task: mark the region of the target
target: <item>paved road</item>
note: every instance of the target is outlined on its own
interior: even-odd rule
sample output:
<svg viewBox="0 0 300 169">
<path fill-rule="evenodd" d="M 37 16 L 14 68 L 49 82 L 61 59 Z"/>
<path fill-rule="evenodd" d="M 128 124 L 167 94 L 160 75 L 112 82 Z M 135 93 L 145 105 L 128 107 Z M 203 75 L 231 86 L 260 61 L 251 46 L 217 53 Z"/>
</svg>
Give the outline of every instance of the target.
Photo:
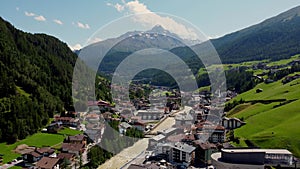
<svg viewBox="0 0 300 169">
<path fill-rule="evenodd" d="M 142 162 L 144 159 L 146 154 L 145 153 L 148 146 L 148 138 L 144 138 L 135 143 L 134 145 L 125 149 L 118 154 L 116 155 L 106 162 L 98 167 L 98 169 L 118 169 L 122 167 L 124 167 L 121 169 L 125 169 L 131 164 L 136 164 Z M 170 128 L 175 124 L 175 120 L 174 117 L 167 117 L 162 123 L 153 130 L 153 132 L 155 132 L 166 129 Z M 182 110 L 177 112 L 178 113 L 191 109 L 190 107 L 186 107 Z"/>
<path fill-rule="evenodd" d="M 171 128 L 175 123 L 175 121 L 174 117 L 168 117 L 163 121 L 165 122 L 163 122 L 152 131 L 152 133 L 156 133 L 157 131 L 161 131 L 165 129 Z"/>
<path fill-rule="evenodd" d="M 135 158 L 144 151 L 145 151 L 148 145 L 148 138 L 143 138 L 137 142 L 132 146 L 125 149 L 118 154 L 114 156 L 109 160 L 103 164 L 98 167 L 98 169 L 118 169 L 124 165 L 125 164 L 129 162 L 133 159 Z"/>
</svg>

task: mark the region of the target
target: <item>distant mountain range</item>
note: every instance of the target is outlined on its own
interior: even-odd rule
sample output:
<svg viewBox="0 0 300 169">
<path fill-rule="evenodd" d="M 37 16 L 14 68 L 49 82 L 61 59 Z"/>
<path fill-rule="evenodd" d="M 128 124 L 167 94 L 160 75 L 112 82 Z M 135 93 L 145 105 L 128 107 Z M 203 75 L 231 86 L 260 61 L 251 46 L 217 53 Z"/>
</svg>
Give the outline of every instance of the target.
<svg viewBox="0 0 300 169">
<path fill-rule="evenodd" d="M 287 58 L 300 52 L 300 6 L 299 6 L 262 22 L 247 28 L 210 41 L 214 46 L 218 53 L 223 63 L 238 63 L 246 61 L 270 59 L 271 60 L 278 60 Z M 207 42 L 205 42 L 188 47 L 184 44 L 195 44 L 195 42 L 184 40 L 175 34 L 170 32 L 162 27 L 158 25 L 146 32 L 136 31 L 126 33 L 117 38 L 105 40 L 85 47 L 83 50 L 88 51 L 94 56 L 96 51 L 98 55 L 99 55 L 99 51 L 104 52 L 103 48 L 111 47 L 115 42 L 119 41 L 120 43 L 115 46 L 110 51 L 106 51 L 107 53 L 99 69 L 101 71 L 109 74 L 113 72 L 115 67 L 128 55 L 145 47 L 161 48 L 162 49 L 169 50 L 183 59 L 189 66 L 193 65 L 195 69 L 200 67 L 194 65 L 202 65 L 195 57 L 195 53 L 191 49 L 201 50 L 206 48 Z M 87 58 L 85 54 L 83 58 L 89 65 L 92 65 L 96 63 L 93 57 Z M 105 55 L 102 52 L 100 55 Z"/>
<path fill-rule="evenodd" d="M 166 50 L 170 50 L 174 48 L 181 47 L 185 46 L 185 44 L 194 44 L 200 41 L 185 40 L 181 38 L 177 35 L 165 29 L 161 25 L 157 25 L 150 30 L 146 31 L 134 31 L 128 32 L 116 38 L 113 38 L 92 44 L 88 46 L 77 52 L 82 59 L 89 65 L 95 69 L 98 69 L 97 61 L 99 60 L 99 56 L 105 56 L 103 61 L 99 68 L 100 71 L 105 72 L 109 74 L 114 71 L 118 64 L 127 56 L 136 51 L 149 48 L 157 48 Z"/>
<path fill-rule="evenodd" d="M 211 41 L 220 55 L 222 61 L 226 63 L 237 63 L 245 61 L 258 60 L 269 59 L 273 60 L 277 60 L 287 58 L 300 52 L 300 6 L 299 6 L 264 21 L 260 23 L 247 28 L 224 36 L 220 38 L 211 40 Z"/>
</svg>

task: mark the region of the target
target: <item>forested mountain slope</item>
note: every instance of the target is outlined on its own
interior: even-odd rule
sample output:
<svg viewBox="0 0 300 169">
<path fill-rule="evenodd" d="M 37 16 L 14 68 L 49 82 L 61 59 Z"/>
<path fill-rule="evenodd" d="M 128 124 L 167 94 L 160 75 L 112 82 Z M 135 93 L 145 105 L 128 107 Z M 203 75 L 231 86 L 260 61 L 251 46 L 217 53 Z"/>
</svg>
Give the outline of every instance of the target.
<svg viewBox="0 0 300 169">
<path fill-rule="evenodd" d="M 55 113 L 60 113 L 66 110 L 74 110 L 72 100 L 72 84 L 73 68 L 76 62 L 77 55 L 72 52 L 65 43 L 61 42 L 57 38 L 43 34 L 34 34 L 26 33 L 16 29 L 9 23 L 0 18 L 0 107 L 0 141 L 14 142 L 36 132 L 43 126 L 48 123 L 49 118 Z"/>
<path fill-rule="evenodd" d="M 223 63 L 237 63 L 246 61 L 257 60 L 269 59 L 274 60 L 279 60 L 287 58 L 296 54 L 300 52 L 300 6 L 294 8 L 280 14 L 274 17 L 268 19 L 260 23 L 230 34 L 224 36 L 220 38 L 211 40 L 213 44 L 218 52 Z"/>
</svg>

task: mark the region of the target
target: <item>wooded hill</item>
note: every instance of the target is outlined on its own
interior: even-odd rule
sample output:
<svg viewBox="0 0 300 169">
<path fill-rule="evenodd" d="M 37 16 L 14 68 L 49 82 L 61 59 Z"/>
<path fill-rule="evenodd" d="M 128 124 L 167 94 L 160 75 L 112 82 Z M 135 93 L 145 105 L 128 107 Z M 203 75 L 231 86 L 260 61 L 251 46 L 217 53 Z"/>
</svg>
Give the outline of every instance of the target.
<svg viewBox="0 0 300 169">
<path fill-rule="evenodd" d="M 27 136 L 37 132 L 40 128 L 48 123 L 49 119 L 55 113 L 60 113 L 66 110 L 73 110 L 72 93 L 72 84 L 73 68 L 76 62 L 77 55 L 72 52 L 66 44 L 54 37 L 43 34 L 31 34 L 16 29 L 9 23 L 0 18 L 0 108 L 0 141 L 6 141 L 10 143 L 14 142 L 18 139 L 23 139 Z M 101 93 L 96 92 L 99 98 L 108 98 L 108 92 L 102 92 L 107 90 L 106 86 L 108 82 L 102 78 L 96 81 L 104 81 Z"/>
</svg>

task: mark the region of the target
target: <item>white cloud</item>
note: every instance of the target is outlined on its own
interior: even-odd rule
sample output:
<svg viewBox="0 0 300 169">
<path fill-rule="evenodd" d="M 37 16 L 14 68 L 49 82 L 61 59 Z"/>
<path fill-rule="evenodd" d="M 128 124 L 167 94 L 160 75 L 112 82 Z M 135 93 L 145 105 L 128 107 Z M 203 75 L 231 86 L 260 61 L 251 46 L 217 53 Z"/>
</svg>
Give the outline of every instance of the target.
<svg viewBox="0 0 300 169">
<path fill-rule="evenodd" d="M 25 11 L 25 15 L 31 17 L 36 15 L 34 13 Z"/>
<path fill-rule="evenodd" d="M 52 21 L 57 24 L 62 25 L 63 23 L 61 20 L 55 19 Z"/>
<path fill-rule="evenodd" d="M 198 37 L 194 30 L 190 28 L 188 28 L 184 25 L 177 22 L 173 19 L 169 17 L 165 16 L 161 16 L 151 11 L 146 5 L 142 3 L 137 0 L 126 2 L 122 0 L 123 5 L 107 3 L 108 6 L 112 6 L 120 12 L 125 12 L 125 14 L 137 14 L 135 15 L 134 16 L 134 21 L 142 24 L 145 26 L 149 27 L 153 27 L 156 25 L 160 25 L 171 32 L 175 33 L 181 37 L 181 38 L 194 40 L 198 39 Z"/>
<path fill-rule="evenodd" d="M 46 21 L 46 18 L 45 17 L 41 15 L 36 15 L 35 13 L 24 11 L 26 12 L 24 12 L 26 16 L 30 17 L 34 17 L 35 20 L 40 21 Z M 16 10 L 20 10 L 19 9 L 17 6 L 18 9 Z"/>
<path fill-rule="evenodd" d="M 84 29 L 90 29 L 90 26 L 88 24 L 80 23 L 82 22 L 77 22 L 76 25 L 73 21 L 73 25 L 74 24 L 78 27 Z"/>
<path fill-rule="evenodd" d="M 132 14 L 143 13 L 147 13 L 151 12 L 147 7 L 145 4 L 141 3 L 137 0 L 133 0 L 135 1 L 130 1 L 125 4 L 126 8 L 128 8 L 129 12 L 134 13 Z"/>
<path fill-rule="evenodd" d="M 76 44 L 72 46 L 70 45 L 68 45 L 69 47 L 72 51 L 76 50 L 80 50 L 82 48 L 81 44 Z"/>
<path fill-rule="evenodd" d="M 19 7 L 16 7 L 16 10 L 19 11 Z"/>
<path fill-rule="evenodd" d="M 43 16 L 42 15 L 34 17 L 35 20 L 40 21 L 46 21 L 46 18 Z"/>
<path fill-rule="evenodd" d="M 107 3 L 108 6 L 111 6 L 115 8 L 118 12 L 122 12 L 124 10 L 125 6 L 118 3 L 115 4 L 115 5 L 111 3 Z M 124 0 L 124 2 L 122 1 L 124 4 L 125 2 Z"/>
</svg>

